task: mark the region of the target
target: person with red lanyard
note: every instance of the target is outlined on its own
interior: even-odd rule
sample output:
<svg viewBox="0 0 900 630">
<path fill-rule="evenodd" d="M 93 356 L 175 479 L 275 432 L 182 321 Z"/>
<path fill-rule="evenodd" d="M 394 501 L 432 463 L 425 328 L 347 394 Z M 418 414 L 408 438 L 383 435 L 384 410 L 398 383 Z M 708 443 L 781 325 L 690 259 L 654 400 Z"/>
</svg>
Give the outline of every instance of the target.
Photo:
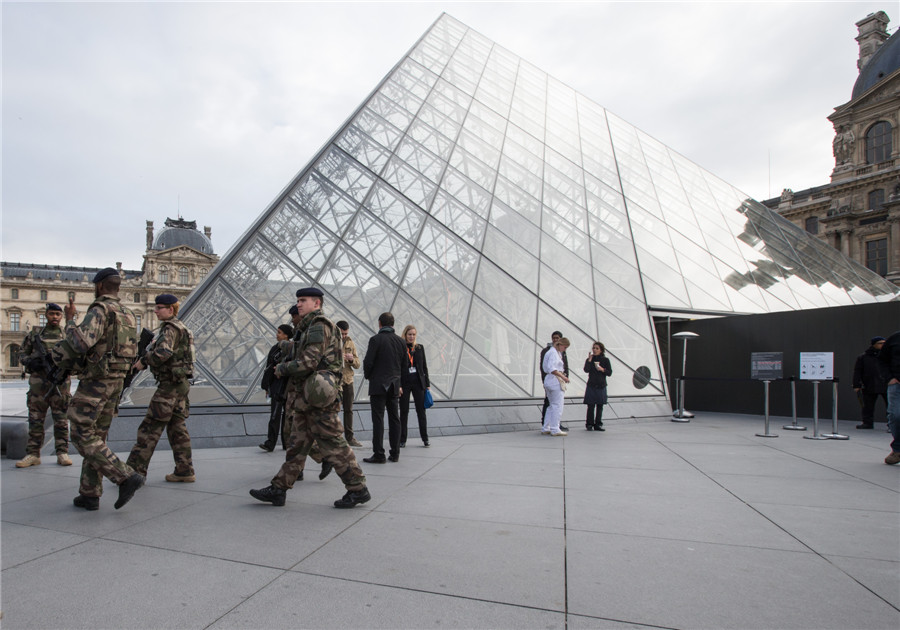
<svg viewBox="0 0 900 630">
<path fill-rule="evenodd" d="M 410 400 L 410 395 L 412 395 L 418 420 L 419 433 L 425 447 L 430 446 L 427 430 L 427 424 L 425 406 L 425 391 L 430 389 L 430 384 L 424 348 L 421 344 L 416 344 L 417 330 L 413 325 L 406 325 L 401 336 L 406 343 L 407 357 L 405 364 L 401 372 L 400 422 L 401 426 L 400 447 L 405 447 L 407 439 L 407 430 Z"/>
</svg>

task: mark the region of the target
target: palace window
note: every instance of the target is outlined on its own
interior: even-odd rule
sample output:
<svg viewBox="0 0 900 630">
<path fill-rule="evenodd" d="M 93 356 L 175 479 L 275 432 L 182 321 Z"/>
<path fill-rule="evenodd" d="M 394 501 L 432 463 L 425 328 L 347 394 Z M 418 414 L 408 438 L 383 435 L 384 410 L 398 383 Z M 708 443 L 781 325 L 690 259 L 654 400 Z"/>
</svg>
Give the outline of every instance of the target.
<svg viewBox="0 0 900 630">
<path fill-rule="evenodd" d="M 142 319 L 141 315 L 136 315 L 136 329 L 139 334 L 142 329 Z"/>
<path fill-rule="evenodd" d="M 10 313 L 10 331 L 15 332 L 20 331 L 21 319 L 21 313 Z"/>
<path fill-rule="evenodd" d="M 17 288 L 13 288 L 12 290 L 11 288 L 11 299 L 15 299 L 14 300 L 19 298 L 19 291 Z"/>
<path fill-rule="evenodd" d="M 41 290 L 40 293 L 40 300 L 45 302 L 48 298 L 48 294 L 47 290 Z"/>
<path fill-rule="evenodd" d="M 133 302 L 136 303 L 140 303 L 141 301 L 141 294 L 139 293 L 134 293 L 133 296 Z"/>
<path fill-rule="evenodd" d="M 9 368 L 15 368 L 19 366 L 19 362 L 20 346 L 18 345 L 14 344 L 9 347 Z"/>
<path fill-rule="evenodd" d="M 163 266 L 158 269 L 158 282 L 162 284 L 166 284 L 169 282 L 169 278 L 168 267 Z"/>
<path fill-rule="evenodd" d="M 819 226 L 818 217 L 812 216 L 814 217 L 808 217 L 805 222 L 805 228 L 807 232 L 814 235 L 819 233 Z"/>
<path fill-rule="evenodd" d="M 868 193 L 868 210 L 875 210 L 879 209 L 883 206 L 884 200 L 884 189 L 877 189 Z"/>
<path fill-rule="evenodd" d="M 189 272 L 187 267 L 181 267 L 179 270 L 179 284 L 184 285 L 189 284 Z"/>
<path fill-rule="evenodd" d="M 866 134 L 866 162 L 869 164 L 875 164 L 889 160 L 892 152 L 892 128 L 889 122 L 883 121 L 879 121 L 872 126 Z"/>
<path fill-rule="evenodd" d="M 42 312 L 38 313 L 38 322 L 39 326 L 43 327 L 47 325 L 47 320 L 45 312 Z"/>
<path fill-rule="evenodd" d="M 887 238 L 882 238 L 865 242 L 865 256 L 866 266 L 871 270 L 883 277 L 887 275 Z"/>
<path fill-rule="evenodd" d="M 75 299 L 75 292 L 73 291 L 69 291 L 71 292 L 68 292 L 67 296 L 70 301 L 74 301 Z"/>
</svg>

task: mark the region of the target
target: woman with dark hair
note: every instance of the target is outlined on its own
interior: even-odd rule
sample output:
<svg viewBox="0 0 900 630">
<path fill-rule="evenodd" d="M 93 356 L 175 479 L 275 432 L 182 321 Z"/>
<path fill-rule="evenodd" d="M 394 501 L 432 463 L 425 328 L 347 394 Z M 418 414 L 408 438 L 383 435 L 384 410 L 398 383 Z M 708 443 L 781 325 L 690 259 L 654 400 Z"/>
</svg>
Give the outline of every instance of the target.
<svg viewBox="0 0 900 630">
<path fill-rule="evenodd" d="M 602 410 L 608 399 L 607 394 L 607 377 L 612 374 L 611 364 L 605 353 L 605 345 L 596 340 L 592 346 L 592 350 L 585 362 L 584 372 L 588 374 L 588 380 L 583 401 L 587 406 L 586 425 L 586 430 L 604 431 L 602 420 Z"/>
<path fill-rule="evenodd" d="M 427 430 L 426 412 L 424 404 L 425 391 L 430 389 L 430 383 L 424 349 L 422 345 L 416 343 L 417 331 L 413 325 L 406 325 L 401 336 L 407 344 L 407 355 L 401 373 L 400 422 L 401 426 L 400 447 L 405 447 L 407 439 L 407 430 L 410 399 L 410 394 L 413 397 L 417 416 L 420 435 L 425 447 L 430 446 Z"/>
<path fill-rule="evenodd" d="M 288 340 L 293 336 L 293 328 L 287 324 L 279 325 L 276 331 L 276 343 L 271 347 L 267 357 L 266 366 L 262 379 L 261 386 L 270 400 L 270 416 L 266 441 L 258 446 L 262 449 L 272 453 L 277 444 L 279 433 L 282 439 L 282 445 L 286 450 L 287 438 L 285 431 L 285 386 L 288 379 L 275 377 L 274 372 L 275 367 L 282 361 L 281 342 Z"/>
</svg>

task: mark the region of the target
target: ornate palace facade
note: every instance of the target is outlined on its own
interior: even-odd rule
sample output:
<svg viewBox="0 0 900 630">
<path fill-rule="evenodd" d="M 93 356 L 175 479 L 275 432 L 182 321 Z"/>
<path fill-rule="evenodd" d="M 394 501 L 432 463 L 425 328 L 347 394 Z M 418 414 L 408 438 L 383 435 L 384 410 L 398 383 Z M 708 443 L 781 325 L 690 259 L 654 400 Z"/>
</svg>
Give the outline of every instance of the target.
<svg viewBox="0 0 900 630">
<path fill-rule="evenodd" d="M 155 234 L 152 220 L 146 223 L 146 249 L 141 271 L 122 269 L 121 263 L 116 264 L 123 279 L 120 296 L 125 304 L 137 314 L 139 327 L 155 328 L 154 299 L 158 293 L 171 293 L 183 300 L 206 276 L 219 259 L 212 249 L 210 227 L 204 227 L 204 233 L 199 232 L 195 222 L 167 218 L 163 228 Z M 80 314 L 84 313 L 94 298 L 94 286 L 90 281 L 99 268 L 56 266 L 26 263 L 2 262 L 0 266 L 0 334 L 2 338 L 2 361 L 0 375 L 4 379 L 20 377 L 22 369 L 17 360 L 18 350 L 25 335 L 35 326 L 43 326 L 46 302 L 55 302 L 62 306 L 73 296 Z"/>
<path fill-rule="evenodd" d="M 858 66 L 860 73 L 852 91 L 851 101 L 839 106 L 829 117 L 835 128 L 833 147 L 835 164 L 830 183 L 798 192 L 786 188 L 780 197 L 762 202 L 799 226 L 895 284 L 900 284 L 900 130 L 900 32 L 888 33 L 889 17 L 883 12 L 877 12 L 857 22 L 859 50 Z"/>
</svg>

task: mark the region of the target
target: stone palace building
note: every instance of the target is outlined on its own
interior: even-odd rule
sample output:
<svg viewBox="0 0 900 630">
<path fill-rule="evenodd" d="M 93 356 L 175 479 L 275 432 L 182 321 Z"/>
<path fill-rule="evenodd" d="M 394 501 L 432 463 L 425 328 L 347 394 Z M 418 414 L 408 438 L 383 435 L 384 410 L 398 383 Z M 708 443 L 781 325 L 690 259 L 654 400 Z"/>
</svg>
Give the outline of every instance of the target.
<svg viewBox="0 0 900 630">
<path fill-rule="evenodd" d="M 830 183 L 800 191 L 784 190 L 780 197 L 762 202 L 794 223 L 895 284 L 900 284 L 900 131 L 900 30 L 889 36 L 888 28 L 889 18 L 882 10 L 857 22 L 859 51 L 858 67 L 860 71 L 852 90 L 850 101 L 837 107 L 828 118 L 834 125 L 833 149 L 835 164 Z"/>
<path fill-rule="evenodd" d="M 121 263 L 115 264 L 123 278 L 120 298 L 137 315 L 138 327 L 155 328 L 154 297 L 161 293 L 173 293 L 182 301 L 206 276 L 220 258 L 213 251 L 210 227 L 205 227 L 203 232 L 198 231 L 195 221 L 167 218 L 162 229 L 155 233 L 153 221 L 146 222 L 146 248 L 142 270 L 123 270 Z M 0 261 L 0 344 L 2 351 L 0 379 L 20 378 L 23 369 L 18 362 L 18 351 L 25 336 L 33 327 L 45 325 L 45 303 L 54 302 L 63 306 L 72 296 L 82 316 L 94 298 L 94 285 L 90 282 L 99 268 L 60 266 Z"/>
</svg>

